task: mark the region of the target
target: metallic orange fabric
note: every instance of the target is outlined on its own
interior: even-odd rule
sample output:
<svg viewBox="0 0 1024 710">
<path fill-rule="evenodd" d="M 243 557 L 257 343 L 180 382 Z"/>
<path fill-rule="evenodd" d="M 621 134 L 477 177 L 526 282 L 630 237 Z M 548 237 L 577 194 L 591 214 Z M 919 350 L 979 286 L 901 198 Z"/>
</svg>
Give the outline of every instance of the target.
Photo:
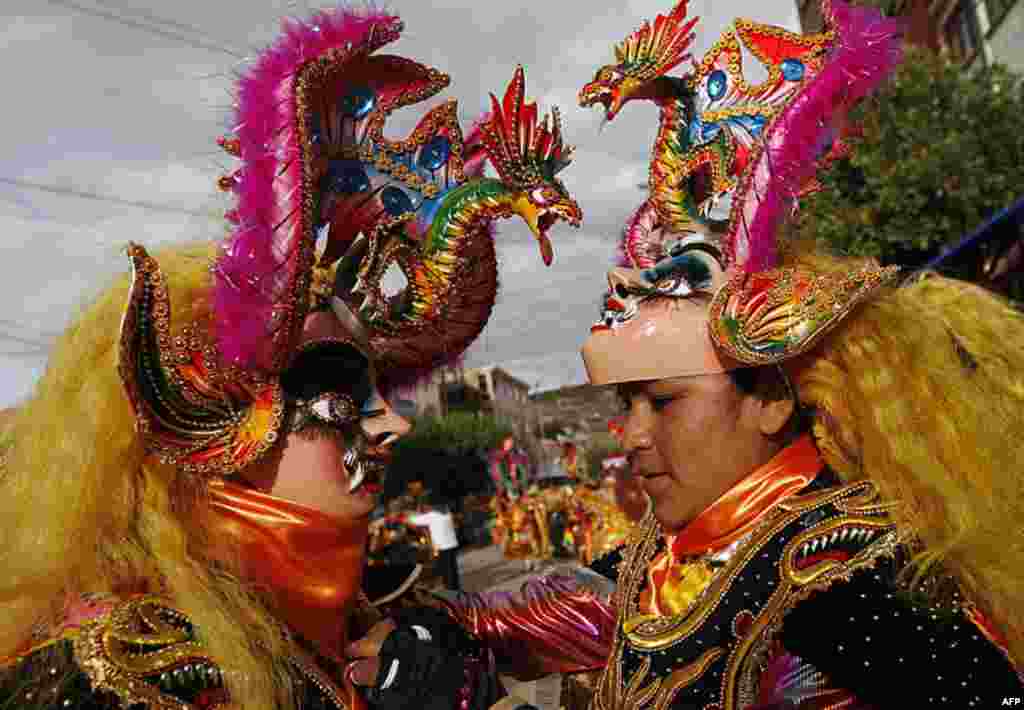
<svg viewBox="0 0 1024 710">
<path fill-rule="evenodd" d="M 466 629 L 484 642 L 496 655 L 499 671 L 526 681 L 554 673 L 568 673 L 603 668 L 610 653 L 617 615 L 607 599 L 611 592 L 611 584 L 606 595 L 593 588 L 583 578 L 564 575 L 550 575 L 529 580 L 518 593 L 501 592 L 444 594 L 444 598 L 450 613 Z"/>
<path fill-rule="evenodd" d="M 691 558 L 720 551 L 741 538 L 755 526 L 766 511 L 805 488 L 816 476 L 824 465 L 810 435 L 806 435 L 781 451 L 767 463 L 736 484 L 677 534 L 666 538 L 667 550 L 653 559 L 648 569 L 648 588 L 656 593 L 645 592 L 641 606 L 652 614 L 678 614 L 684 612 L 711 580 L 711 569 L 705 560 Z"/>
<path fill-rule="evenodd" d="M 347 520 L 333 517 L 312 509 L 223 480 L 212 480 L 209 485 L 217 535 L 235 542 L 241 558 L 243 574 L 254 583 L 267 587 L 272 593 L 275 606 L 288 626 L 317 645 L 323 653 L 342 660 L 347 634 L 347 622 L 360 590 L 364 547 L 368 531 L 368 520 Z"/>
</svg>

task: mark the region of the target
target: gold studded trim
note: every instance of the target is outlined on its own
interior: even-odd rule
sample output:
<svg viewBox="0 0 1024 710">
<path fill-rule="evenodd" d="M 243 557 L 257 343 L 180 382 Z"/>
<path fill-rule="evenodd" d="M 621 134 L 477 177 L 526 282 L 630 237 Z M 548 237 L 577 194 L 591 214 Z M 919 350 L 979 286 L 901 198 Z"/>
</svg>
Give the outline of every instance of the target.
<svg viewBox="0 0 1024 710">
<path fill-rule="evenodd" d="M 834 274 L 817 274 L 804 269 L 782 268 L 755 274 L 737 274 L 715 294 L 709 312 L 709 331 L 717 347 L 734 359 L 750 365 L 761 365 L 778 363 L 810 350 L 857 306 L 870 298 L 880 289 L 888 285 L 899 273 L 898 267 L 869 265 L 848 273 Z"/>
<path fill-rule="evenodd" d="M 159 685 L 161 674 L 172 674 L 188 666 L 213 669 L 219 683 L 219 674 L 215 665 L 196 640 L 188 619 L 157 597 L 145 596 L 124 602 L 105 615 L 83 626 L 73 645 L 75 660 L 91 682 L 94 691 L 104 691 L 114 694 L 126 708 L 137 703 L 151 710 L 198 710 L 198 706 L 184 701 L 162 690 Z"/>
<path fill-rule="evenodd" d="M 118 372 L 136 417 L 136 426 L 147 450 L 162 462 L 191 473 L 229 475 L 251 464 L 265 454 L 275 443 L 283 421 L 284 405 L 279 381 L 224 366 L 211 339 L 199 336 L 199 329 L 190 326 L 173 335 L 171 324 L 171 308 L 166 280 L 156 260 L 139 244 L 130 244 L 127 250 L 133 269 L 132 284 L 120 331 Z"/>
<path fill-rule="evenodd" d="M 886 512 L 893 506 L 882 503 L 874 484 L 859 482 L 838 489 L 845 494 L 837 498 L 830 495 L 814 496 L 816 500 L 791 506 L 801 514 L 825 503 L 832 503 L 843 515 L 804 531 L 787 542 L 779 562 L 779 585 L 748 631 L 731 650 L 722 678 L 721 703 L 724 708 L 734 707 L 739 700 L 741 680 L 750 663 L 760 662 L 780 629 L 786 613 L 812 594 L 827 589 L 837 582 L 850 579 L 855 572 L 875 567 L 881 560 L 893 557 L 902 542 Z M 843 562 L 825 559 L 801 570 L 795 563 L 798 555 L 816 540 L 826 540 L 841 534 L 842 529 L 869 541 L 849 559 Z"/>
<path fill-rule="evenodd" d="M 892 556 L 901 543 L 887 514 L 893 506 L 881 502 L 873 483 L 857 482 L 849 485 L 794 498 L 780 504 L 737 554 L 720 571 L 698 603 L 685 614 L 649 619 L 639 613 L 638 598 L 647 568 L 656 551 L 661 528 L 649 514 L 627 550 L 617 592 L 618 624 L 608 665 L 603 672 L 594 701 L 594 710 L 618 710 L 662 702 L 669 703 L 676 693 L 699 679 L 715 662 L 726 656 L 720 700 L 722 709 L 735 707 L 740 676 L 776 633 L 786 612 L 811 593 L 824 589 L 862 569 L 871 568 L 886 556 Z M 647 658 L 627 685 L 621 675 L 622 654 L 627 646 L 644 653 L 660 652 L 687 638 L 705 624 L 737 577 L 773 538 L 808 512 L 831 504 L 840 513 L 836 518 L 810 528 L 787 542 L 780 558 L 778 587 L 737 643 L 728 651 L 719 647 L 708 649 L 695 661 L 667 677 L 647 682 L 650 662 Z M 845 528 L 867 542 L 846 561 L 825 559 L 805 567 L 795 562 L 814 540 L 839 534 Z"/>
</svg>

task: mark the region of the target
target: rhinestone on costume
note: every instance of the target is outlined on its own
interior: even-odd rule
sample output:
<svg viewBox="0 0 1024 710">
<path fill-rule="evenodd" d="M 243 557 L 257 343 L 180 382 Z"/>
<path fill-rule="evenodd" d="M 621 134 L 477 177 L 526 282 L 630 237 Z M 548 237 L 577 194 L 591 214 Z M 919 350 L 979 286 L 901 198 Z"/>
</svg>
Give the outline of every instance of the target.
<svg viewBox="0 0 1024 710">
<path fill-rule="evenodd" d="M 342 98 L 339 105 L 344 115 L 358 119 L 365 117 L 376 105 L 376 96 L 372 89 L 364 86 L 354 88 Z"/>
</svg>

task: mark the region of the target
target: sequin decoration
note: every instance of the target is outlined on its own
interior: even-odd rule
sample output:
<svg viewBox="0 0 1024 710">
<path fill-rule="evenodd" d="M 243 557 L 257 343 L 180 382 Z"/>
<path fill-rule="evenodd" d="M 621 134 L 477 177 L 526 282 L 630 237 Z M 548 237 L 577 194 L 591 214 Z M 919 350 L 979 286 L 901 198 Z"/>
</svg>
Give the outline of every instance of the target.
<svg viewBox="0 0 1024 710">
<path fill-rule="evenodd" d="M 808 350 L 855 308 L 898 274 L 898 267 L 881 267 L 872 265 L 848 273 L 818 274 L 791 268 L 772 270 L 752 275 L 738 274 L 719 290 L 712 302 L 709 315 L 710 332 L 715 344 L 736 360 L 752 365 L 777 363 Z"/>
<path fill-rule="evenodd" d="M 202 706 L 190 701 L 201 693 L 220 692 L 222 701 L 226 700 L 220 671 L 197 641 L 191 624 L 185 616 L 157 598 L 146 596 L 123 602 L 107 614 L 85 625 L 74 643 L 74 654 L 79 666 L 89 678 L 94 690 L 113 693 L 126 707 L 139 705 L 154 710 L 191 710 Z"/>
<path fill-rule="evenodd" d="M 172 336 L 170 305 L 165 280 L 157 262 L 139 245 L 131 244 L 128 249 L 133 268 L 133 280 L 120 337 L 119 374 L 137 418 L 139 432 L 148 451 L 164 462 L 194 473 L 228 475 L 254 462 L 274 444 L 282 425 L 284 406 L 279 382 L 221 366 L 214 344 L 204 341 L 190 328 Z"/>
</svg>

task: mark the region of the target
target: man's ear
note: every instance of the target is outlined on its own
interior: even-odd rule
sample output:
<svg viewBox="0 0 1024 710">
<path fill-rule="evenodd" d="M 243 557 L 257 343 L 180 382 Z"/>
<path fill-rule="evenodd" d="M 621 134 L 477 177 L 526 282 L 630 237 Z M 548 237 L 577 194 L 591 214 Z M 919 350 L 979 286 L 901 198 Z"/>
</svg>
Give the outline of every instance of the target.
<svg viewBox="0 0 1024 710">
<path fill-rule="evenodd" d="M 760 394 L 759 402 L 760 410 L 758 414 L 760 432 L 766 436 L 772 437 L 781 433 L 795 413 L 795 405 L 790 387 L 785 379 L 786 375 L 780 369 L 772 367 L 765 367 L 760 369 L 757 386 L 757 390 Z"/>
<path fill-rule="evenodd" d="M 795 409 L 793 400 L 788 396 L 783 398 L 770 400 L 760 400 L 759 427 L 762 434 L 770 437 L 779 434 L 785 427 L 793 415 Z"/>
</svg>

